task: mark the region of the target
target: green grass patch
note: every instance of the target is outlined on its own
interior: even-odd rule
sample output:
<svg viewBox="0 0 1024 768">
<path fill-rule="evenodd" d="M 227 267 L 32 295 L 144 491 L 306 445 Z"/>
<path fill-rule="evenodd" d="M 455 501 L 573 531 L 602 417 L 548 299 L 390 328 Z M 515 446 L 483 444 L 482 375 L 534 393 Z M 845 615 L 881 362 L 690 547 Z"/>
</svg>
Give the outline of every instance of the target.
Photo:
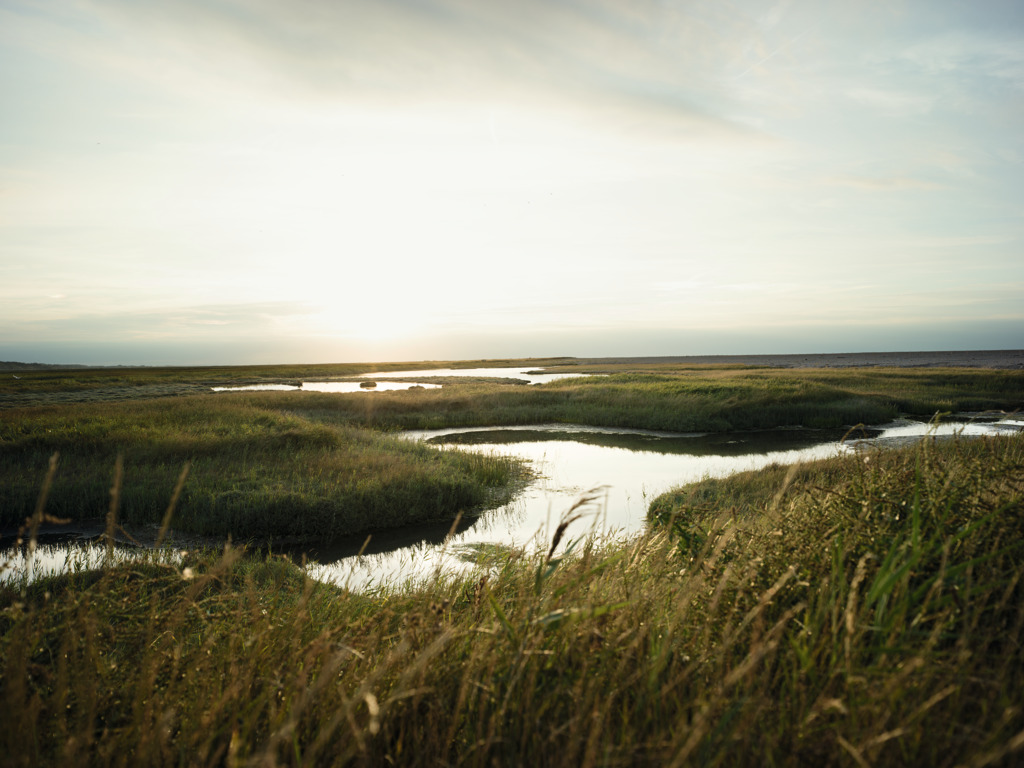
<svg viewBox="0 0 1024 768">
<path fill-rule="evenodd" d="M 737 367 L 703 367 L 659 365 L 624 372 L 618 367 L 608 376 L 557 381 L 538 386 L 447 379 L 443 389 L 341 395 L 303 392 L 218 393 L 217 398 L 243 397 L 260 406 L 364 426 L 395 428 L 528 424 L 549 421 L 684 431 L 728 431 L 793 426 L 833 428 L 862 423 L 880 423 L 902 415 L 931 417 L 935 413 L 994 409 L 1014 410 L 1024 406 L 1024 371 L 971 369 L 780 369 Z M 349 379 L 361 372 L 386 372 L 410 368 L 494 366 L 517 363 L 519 367 L 554 365 L 565 359 L 541 360 L 244 367 L 144 369 L 102 369 L 26 372 L 20 380 L 0 377 L 0 409 L 82 402 L 91 403 L 208 393 L 212 386 L 263 383 L 299 383 L 303 380 Z"/>
<path fill-rule="evenodd" d="M 48 489 L 47 514 L 76 521 L 104 516 L 109 507 L 116 458 L 123 456 L 124 474 L 118 485 L 118 520 L 134 525 L 159 524 L 183 465 L 191 469 L 172 522 L 178 531 L 242 540 L 275 538 L 322 539 L 415 523 L 449 519 L 508 498 L 525 471 L 515 460 L 434 448 L 356 426 L 316 422 L 239 398 L 191 397 L 5 411 L 0 414 L 0 523 L 17 526 L 32 514 L 52 454 L 59 454 L 57 473 Z"/>
<path fill-rule="evenodd" d="M 891 369 L 828 371 L 740 369 L 641 373 L 617 373 L 608 376 L 561 380 L 535 386 L 449 381 L 443 389 L 382 393 L 360 400 L 325 395 L 297 400 L 294 393 L 258 393 L 278 409 L 290 408 L 314 418 L 385 428 L 437 428 L 454 426 L 511 425 L 552 422 L 679 431 L 721 432 L 782 427 L 836 428 L 861 424 L 881 424 L 903 415 L 931 417 L 938 412 L 1018 409 L 1024 404 L 1024 372 L 975 370 L 913 372 Z"/>
</svg>

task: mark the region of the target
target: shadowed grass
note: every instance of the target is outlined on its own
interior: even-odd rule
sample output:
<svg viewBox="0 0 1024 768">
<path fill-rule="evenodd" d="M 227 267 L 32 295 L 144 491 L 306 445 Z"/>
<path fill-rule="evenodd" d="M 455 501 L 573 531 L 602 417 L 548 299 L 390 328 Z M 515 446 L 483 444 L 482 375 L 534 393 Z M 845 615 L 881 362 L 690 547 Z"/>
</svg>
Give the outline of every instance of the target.
<svg viewBox="0 0 1024 768">
<path fill-rule="evenodd" d="M 358 427 L 318 423 L 244 401 L 203 396 L 196 397 L 6 411 L 0 419 L 0 454 L 3 458 L 0 523 L 17 526 L 30 514 L 51 454 L 60 453 L 59 467 L 49 492 L 48 511 L 55 516 L 77 520 L 99 517 L 106 511 L 111 469 L 118 455 L 124 456 L 124 480 L 120 491 L 119 519 L 129 524 L 159 524 L 183 463 L 192 467 L 179 502 L 173 526 L 180 531 L 240 539 L 277 537 L 306 538 L 339 536 L 412 523 L 447 519 L 508 497 L 522 475 L 522 467 L 511 459 L 438 449 Z"/>
<path fill-rule="evenodd" d="M 179 565 L 134 565 L 0 591 L 0 749 L 10 765 L 96 764 L 289 765 L 893 765 L 1013 765 L 1024 746 L 1024 658 L 1022 654 L 1024 550 L 1024 440 L 1002 439 L 934 443 L 809 465 L 795 472 L 774 468 L 704 493 L 699 485 L 657 503 L 662 524 L 649 536 L 597 548 L 575 539 L 574 526 L 560 527 L 562 543 L 534 559 L 492 550 L 483 573 L 362 596 L 310 581 L 283 559 L 240 559 L 237 552 L 192 557 Z"/>
</svg>

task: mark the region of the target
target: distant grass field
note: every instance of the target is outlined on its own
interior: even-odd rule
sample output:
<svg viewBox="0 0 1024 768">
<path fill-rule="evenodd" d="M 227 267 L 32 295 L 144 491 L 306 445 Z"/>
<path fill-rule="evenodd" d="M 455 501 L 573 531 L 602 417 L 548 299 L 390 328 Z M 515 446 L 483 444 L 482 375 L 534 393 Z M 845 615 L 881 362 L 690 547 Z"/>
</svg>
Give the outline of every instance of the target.
<svg viewBox="0 0 1024 768">
<path fill-rule="evenodd" d="M 577 540 L 574 525 L 556 530 L 550 551 L 533 557 L 490 551 L 482 573 L 361 595 L 310 581 L 285 558 L 244 558 L 237 550 L 188 556 L 182 564 L 129 564 L 0 589 L 0 751 L 7 766 L 120 765 L 809 766 L 1010 766 L 1024 758 L 1024 438 L 936 442 L 755 473 L 681 488 L 655 501 L 651 533 L 599 549 Z"/>
<path fill-rule="evenodd" d="M 836 428 L 858 424 L 879 424 L 903 415 L 929 418 L 937 413 L 990 410 L 1014 410 L 1024 405 L 1024 371 L 944 369 L 913 371 L 903 369 L 795 370 L 738 368 L 626 373 L 556 381 L 533 386 L 447 379 L 442 389 L 384 392 L 348 397 L 319 393 L 268 392 L 231 395 L 270 407 L 333 423 L 357 424 L 384 429 L 423 429 L 462 426 L 515 425 L 554 422 L 679 431 L 719 432 L 786 427 Z"/>
<path fill-rule="evenodd" d="M 527 360 L 441 361 L 390 363 L 358 363 L 306 365 L 224 366 L 189 367 L 128 367 L 22 370 L 0 372 L 0 408 L 162 397 L 207 393 L 215 386 L 269 383 L 299 384 L 302 380 L 313 381 L 348 379 L 367 373 L 427 368 L 469 368 L 483 366 L 520 365 L 530 367 L 557 365 L 569 362 L 569 358 L 540 358 Z"/>
</svg>

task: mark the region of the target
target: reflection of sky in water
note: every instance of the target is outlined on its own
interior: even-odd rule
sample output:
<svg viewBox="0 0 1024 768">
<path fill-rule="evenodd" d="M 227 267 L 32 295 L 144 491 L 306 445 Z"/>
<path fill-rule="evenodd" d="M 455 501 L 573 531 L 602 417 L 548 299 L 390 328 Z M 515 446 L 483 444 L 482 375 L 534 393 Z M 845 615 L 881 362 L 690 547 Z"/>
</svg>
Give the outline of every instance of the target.
<svg viewBox="0 0 1024 768">
<path fill-rule="evenodd" d="M 0 553 L 0 582 L 10 581 L 24 573 L 30 568 L 30 581 L 63 573 L 73 573 L 97 569 L 103 566 L 107 555 L 106 545 L 89 541 L 57 544 L 40 543 L 30 557 L 25 546 L 7 549 Z M 160 551 L 114 546 L 112 556 L 114 562 L 119 563 L 145 560 L 150 562 L 173 563 L 181 562 L 181 553 L 176 550 L 164 550 Z"/>
<path fill-rule="evenodd" d="M 879 438 L 883 440 L 893 438 L 917 437 L 926 435 L 945 436 L 959 435 L 968 436 L 988 436 L 998 434 L 1014 434 L 1021 431 L 1024 426 L 1024 422 L 1013 419 L 1001 419 L 994 422 L 948 422 L 932 425 L 917 422 L 886 425 Z"/>
<path fill-rule="evenodd" d="M 471 369 L 430 369 L 406 371 L 377 372 L 361 374 L 360 378 L 375 380 L 377 386 L 370 388 L 361 387 L 359 382 L 304 382 L 299 386 L 284 384 L 259 384 L 213 387 L 212 391 L 218 392 L 233 391 L 308 391 L 342 393 L 407 390 L 415 387 L 432 388 L 441 388 L 439 384 L 416 382 L 384 381 L 379 379 L 446 377 L 513 378 L 536 384 L 568 378 L 577 378 L 590 374 L 568 373 L 540 373 L 544 369 L 526 368 L 473 368 Z"/>
<path fill-rule="evenodd" d="M 563 541 L 593 533 L 604 536 L 629 536 L 642 530 L 646 523 L 646 509 L 655 496 L 676 486 L 709 477 L 721 477 L 774 464 L 790 464 L 834 455 L 848 449 L 834 439 L 823 439 L 816 445 L 807 445 L 806 432 L 794 431 L 705 436 L 558 425 L 553 428 L 560 440 L 533 440 L 547 426 L 453 429 L 408 433 L 415 440 L 473 434 L 477 440 L 488 440 L 488 433 L 507 441 L 514 432 L 523 433 L 524 442 L 475 442 L 464 449 L 524 457 L 539 476 L 509 504 L 481 515 L 470 528 L 453 536 L 445 545 L 421 543 L 384 554 L 348 557 L 329 564 L 310 564 L 311 577 L 363 589 L 379 584 L 429 577 L 437 571 L 452 573 L 472 568 L 461 556 L 475 544 L 496 544 L 533 551 L 544 550 L 561 517 L 585 492 L 598 488 L 594 502 L 585 508 L 586 515 L 570 527 Z M 945 423 L 936 429 L 925 423 L 899 422 L 881 428 L 880 438 L 856 442 L 862 445 L 900 441 L 929 434 L 974 436 L 1019 433 L 1024 426 L 1020 419 L 1005 419 L 995 422 Z M 32 574 L 58 572 L 70 556 L 74 568 L 96 567 L 103 562 L 104 548 L 88 547 L 40 549 Z M 635 435 L 639 440 L 627 448 L 566 439 L 577 432 L 582 440 Z M 14 562 L 12 567 L 24 569 L 24 560 Z"/>
<path fill-rule="evenodd" d="M 361 374 L 365 378 L 391 377 L 410 378 L 443 377 L 511 378 L 523 380 L 531 384 L 539 384 L 561 379 L 576 378 L 591 375 L 578 373 L 539 373 L 544 369 L 527 368 L 482 368 L 460 369 L 430 369 L 403 371 L 380 372 Z"/>
<path fill-rule="evenodd" d="M 644 529 L 648 504 L 659 494 L 675 486 L 708 477 L 719 477 L 776 463 L 785 464 L 836 455 L 843 448 L 835 441 L 807 448 L 734 456 L 706 456 L 633 450 L 561 440 L 495 444 L 473 444 L 472 451 L 526 457 L 539 475 L 510 505 L 485 513 L 470 529 L 455 536 L 444 546 L 414 547 L 387 554 L 341 560 L 336 563 L 310 567 L 313 577 L 355 587 L 414 577 L 429 577 L 439 566 L 446 570 L 463 570 L 468 566 L 458 557 L 460 548 L 470 544 L 493 542 L 532 550 L 545 548 L 562 515 L 587 491 L 599 489 L 595 503 L 586 508 L 587 515 L 567 530 L 568 539 L 592 533 L 608 536 L 636 534 Z"/>
<path fill-rule="evenodd" d="M 335 393 L 342 393 L 407 390 L 418 387 L 425 388 L 441 388 L 439 384 L 411 382 L 388 382 L 380 381 L 373 387 L 363 387 L 360 382 L 304 382 L 299 386 L 279 384 L 264 384 L 233 386 L 215 387 L 211 389 L 216 392 L 237 391 L 309 391 Z"/>
</svg>

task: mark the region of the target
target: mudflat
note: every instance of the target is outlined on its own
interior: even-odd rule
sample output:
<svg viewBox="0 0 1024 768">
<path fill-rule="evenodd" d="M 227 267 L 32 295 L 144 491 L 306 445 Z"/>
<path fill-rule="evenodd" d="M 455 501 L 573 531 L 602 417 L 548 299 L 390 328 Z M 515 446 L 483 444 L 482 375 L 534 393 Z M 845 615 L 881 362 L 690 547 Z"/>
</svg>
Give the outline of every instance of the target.
<svg viewBox="0 0 1024 768">
<path fill-rule="evenodd" d="M 582 364 L 641 364 L 744 365 L 789 368 L 897 367 L 902 368 L 925 367 L 964 367 L 1002 369 L 1024 369 L 1024 350 L 990 350 L 980 351 L 892 352 L 805 354 L 727 355 L 638 357 L 581 358 L 578 362 Z"/>
</svg>

